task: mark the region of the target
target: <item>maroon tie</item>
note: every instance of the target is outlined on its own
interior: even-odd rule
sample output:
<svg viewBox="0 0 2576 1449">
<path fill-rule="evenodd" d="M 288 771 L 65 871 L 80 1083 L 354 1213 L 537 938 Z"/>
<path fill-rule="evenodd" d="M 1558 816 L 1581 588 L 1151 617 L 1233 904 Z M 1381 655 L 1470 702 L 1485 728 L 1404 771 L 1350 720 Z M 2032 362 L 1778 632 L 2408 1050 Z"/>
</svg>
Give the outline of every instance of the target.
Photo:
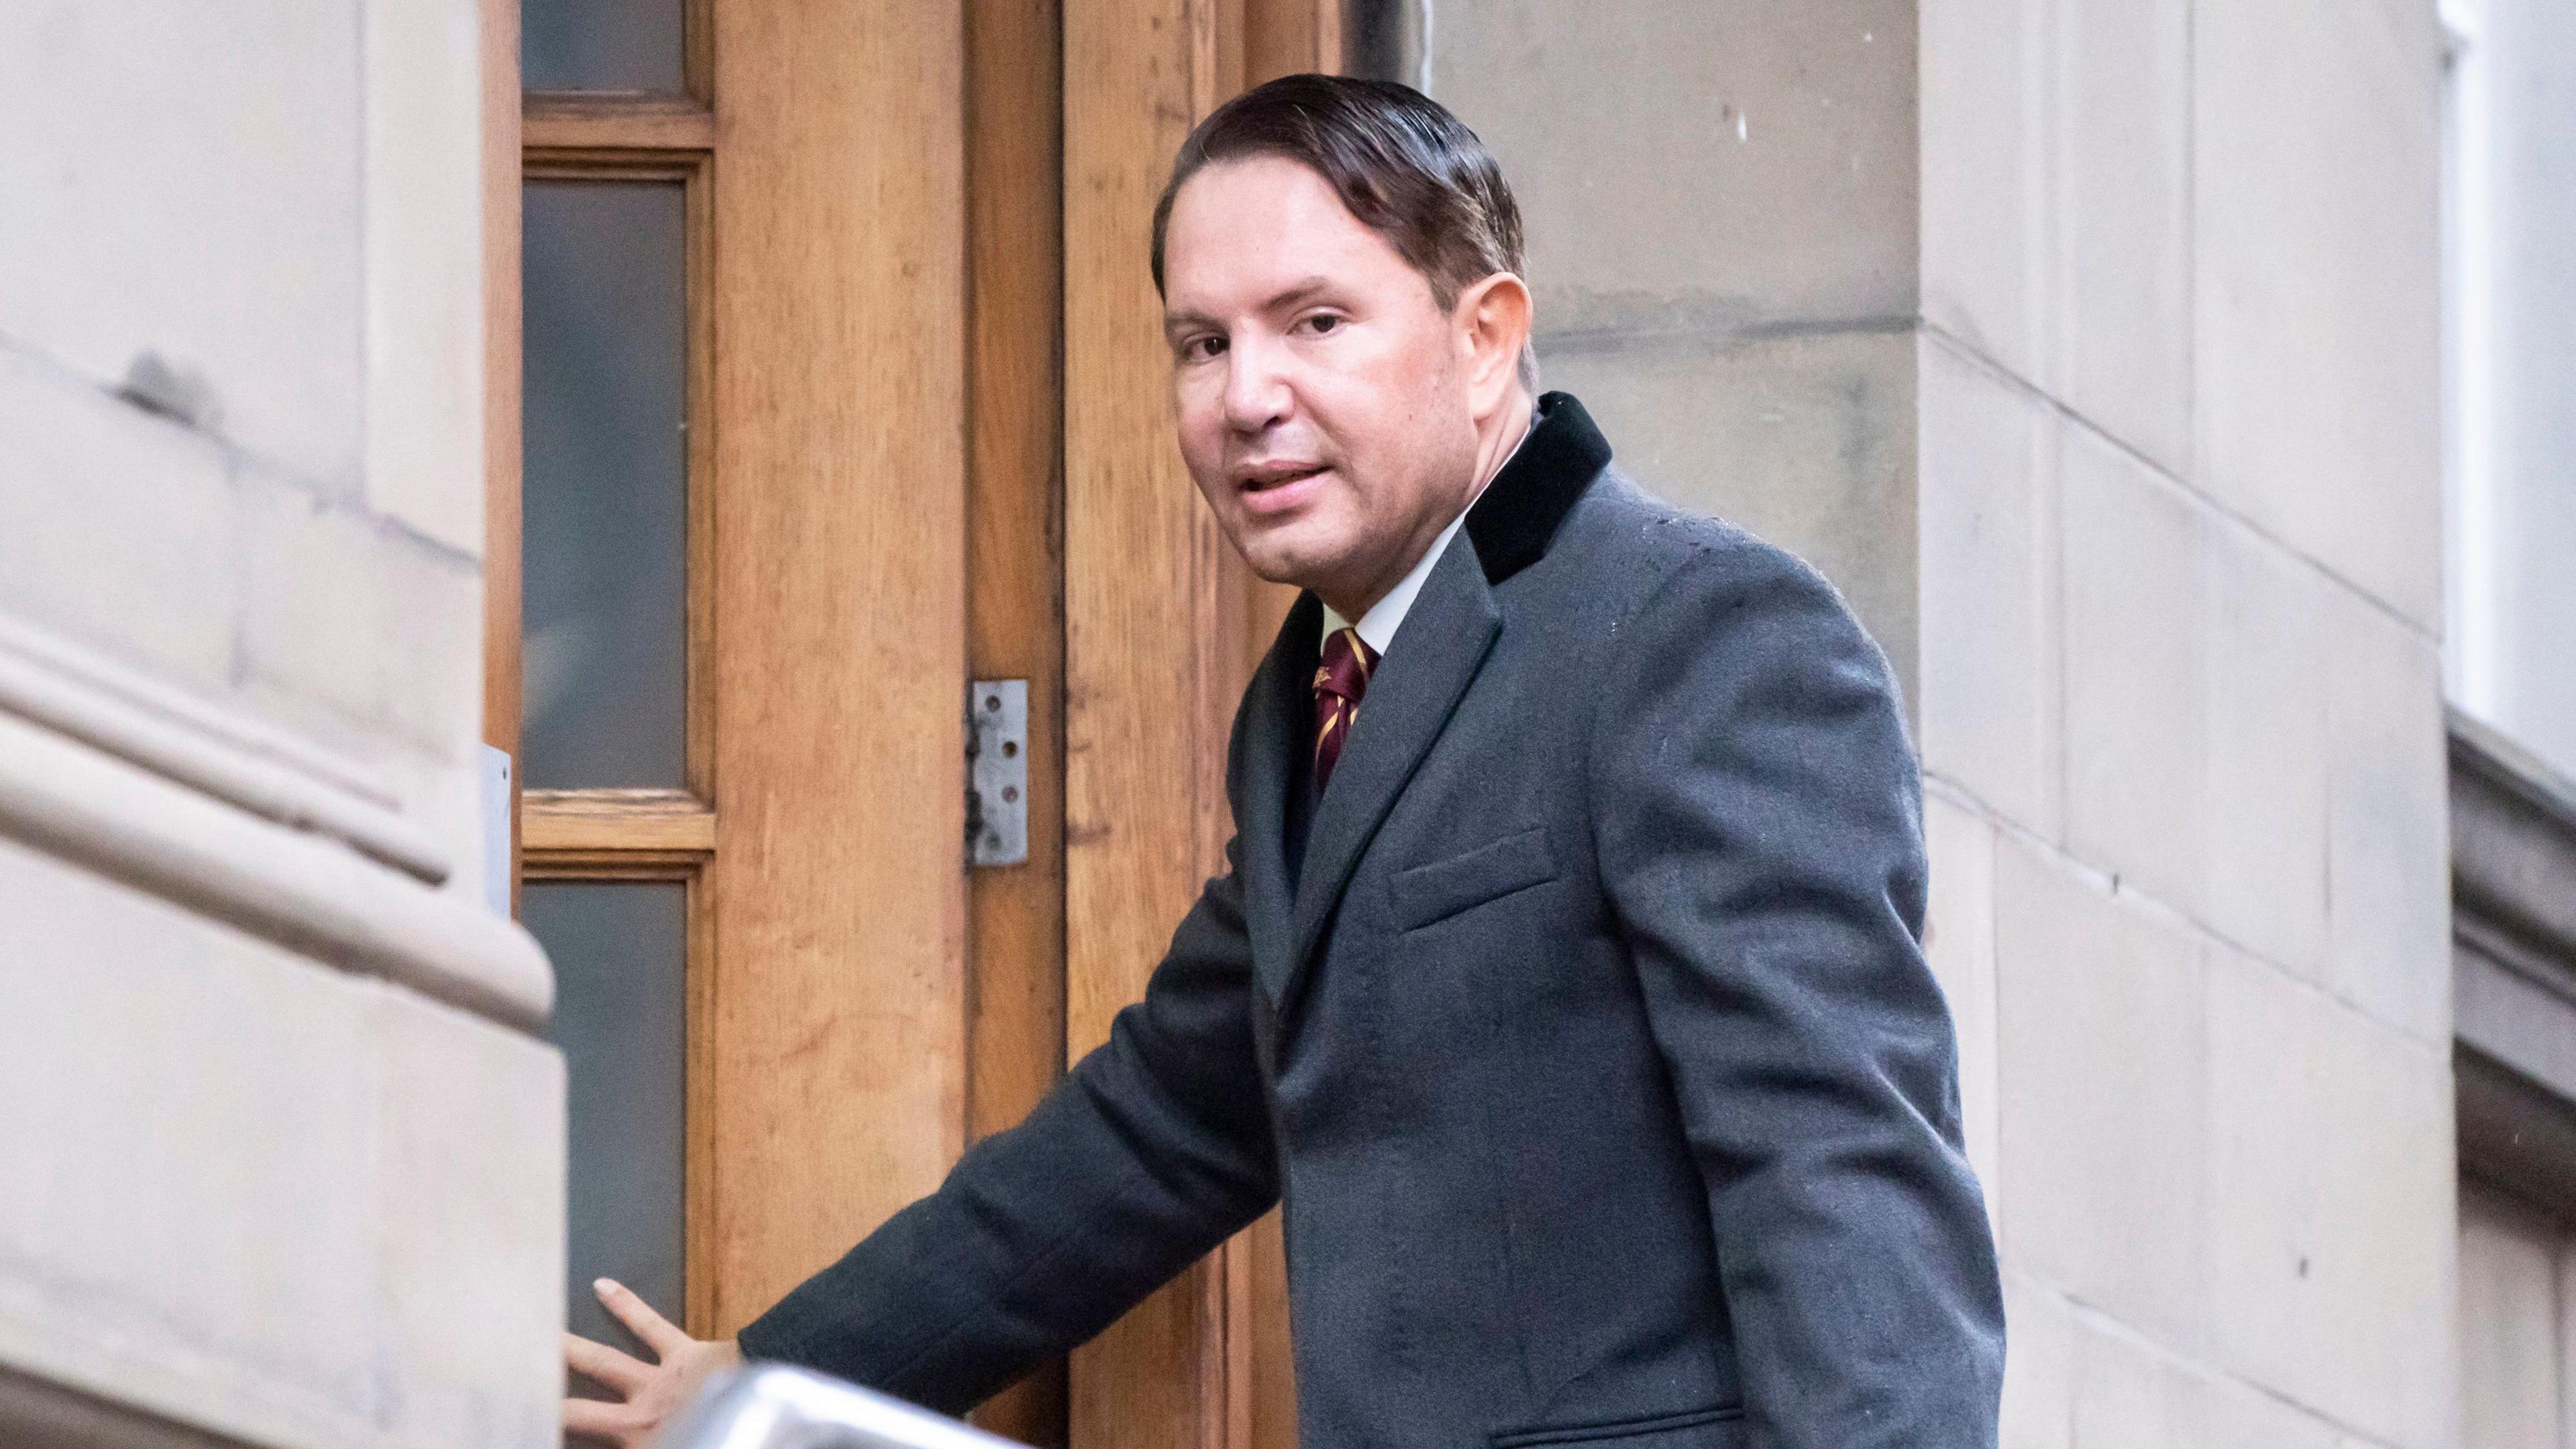
<svg viewBox="0 0 2576 1449">
<path fill-rule="evenodd" d="M 1314 764 L 1315 788 L 1319 795 L 1328 783 L 1357 714 L 1372 671 L 1381 656 L 1348 625 L 1326 636 L 1314 682 L 1316 725 Z"/>
</svg>

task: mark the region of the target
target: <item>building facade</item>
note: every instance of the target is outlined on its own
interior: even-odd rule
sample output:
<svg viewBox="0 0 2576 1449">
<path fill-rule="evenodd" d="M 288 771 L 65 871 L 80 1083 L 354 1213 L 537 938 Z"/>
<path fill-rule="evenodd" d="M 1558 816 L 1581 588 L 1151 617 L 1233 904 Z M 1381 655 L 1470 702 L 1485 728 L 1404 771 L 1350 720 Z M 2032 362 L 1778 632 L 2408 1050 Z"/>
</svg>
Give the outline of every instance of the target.
<svg viewBox="0 0 2576 1449">
<path fill-rule="evenodd" d="M 485 463 L 480 33 L 474 13 L 442 0 L 359 5 L 37 4 L 0 16 L 0 106 L 16 139 L 0 162 L 0 602 L 0 1184 L 0 1440 L 13 1444 L 543 1446 L 556 1442 L 564 1193 L 561 1058 L 541 1037 L 553 987 L 537 945 L 486 904 L 479 751 Z"/>
<path fill-rule="evenodd" d="M 1170 155 L 1197 116 L 1267 75 L 1331 67 L 1409 80 L 1457 110 L 1499 154 L 1526 212 L 1544 384 L 1581 395 L 1636 477 L 1813 558 L 1889 652 L 1925 762 L 1933 960 L 1958 1022 L 1967 1131 L 2002 1246 L 2011 1337 L 2009 1445 L 2575 1446 L 2576 1044 L 2576 615 L 2560 561 L 2576 538 L 2576 328 L 2559 245 L 2576 231 L 2576 36 L 2551 0 L 1730 0 L 1723 4 L 1517 0 L 338 0 L 214 7 L 58 0 L 0 21 L 0 441 L 0 1101 L 0 1279 L 0 1436 L 50 1443 L 531 1445 L 553 1439 L 559 1324 L 609 1332 L 577 1285 L 613 1272 L 702 1334 L 736 1327 L 1019 1115 L 1135 994 L 1229 830 L 1217 767 L 1234 697 L 1288 602 L 1226 553 L 1175 455 L 1145 230 Z M 979 1418 L 1030 1443 L 1265 1449 L 1295 1442 L 1278 1240 L 1267 1222 Z"/>
</svg>

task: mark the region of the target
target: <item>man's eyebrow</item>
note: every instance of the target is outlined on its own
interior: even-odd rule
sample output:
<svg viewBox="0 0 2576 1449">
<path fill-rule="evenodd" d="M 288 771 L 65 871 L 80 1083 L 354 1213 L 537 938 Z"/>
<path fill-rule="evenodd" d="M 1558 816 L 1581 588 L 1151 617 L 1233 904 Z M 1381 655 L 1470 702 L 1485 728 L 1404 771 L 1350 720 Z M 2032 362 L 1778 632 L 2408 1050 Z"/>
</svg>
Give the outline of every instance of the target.
<svg viewBox="0 0 2576 1449">
<path fill-rule="evenodd" d="M 1316 274 L 1301 280 L 1269 298 L 1262 306 L 1263 311 L 1273 311 L 1296 306 L 1332 289 L 1334 284 L 1330 278 Z M 1213 324 L 1214 319 L 1186 309 L 1167 309 L 1162 325 L 1167 332 L 1189 326 Z"/>
<path fill-rule="evenodd" d="M 1333 285 L 1329 278 L 1316 274 L 1304 279 L 1272 297 L 1266 305 L 1265 310 L 1294 306 L 1330 289 Z"/>
</svg>

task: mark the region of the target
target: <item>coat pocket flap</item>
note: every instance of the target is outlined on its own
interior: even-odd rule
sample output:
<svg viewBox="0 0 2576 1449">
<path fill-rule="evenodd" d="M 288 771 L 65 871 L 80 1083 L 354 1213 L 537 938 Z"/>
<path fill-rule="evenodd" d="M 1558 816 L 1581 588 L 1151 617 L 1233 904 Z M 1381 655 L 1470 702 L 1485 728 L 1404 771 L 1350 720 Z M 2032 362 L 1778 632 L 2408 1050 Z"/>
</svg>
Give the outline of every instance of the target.
<svg viewBox="0 0 2576 1449">
<path fill-rule="evenodd" d="M 1741 1406 L 1729 1405 L 1685 1413 L 1660 1415 L 1496 1433 L 1490 1437 L 1494 1449 L 1554 1449 L 1558 1446 L 1601 1445 L 1608 1449 L 1715 1449 L 1736 1444 L 1743 1417 Z"/>
<path fill-rule="evenodd" d="M 1393 907 L 1400 931 L 1416 929 L 1504 895 L 1555 879 L 1556 870 L 1544 827 L 1534 827 L 1470 849 L 1462 854 L 1397 872 L 1389 881 Z"/>
</svg>

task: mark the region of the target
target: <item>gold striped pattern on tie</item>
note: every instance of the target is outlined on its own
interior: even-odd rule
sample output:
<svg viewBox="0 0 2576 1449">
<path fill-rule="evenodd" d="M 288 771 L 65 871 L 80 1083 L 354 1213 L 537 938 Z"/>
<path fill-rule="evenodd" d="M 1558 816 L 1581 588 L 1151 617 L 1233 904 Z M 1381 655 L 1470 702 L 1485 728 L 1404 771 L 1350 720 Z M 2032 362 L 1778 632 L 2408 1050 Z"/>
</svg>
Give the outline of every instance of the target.
<svg viewBox="0 0 2576 1449">
<path fill-rule="evenodd" d="M 1344 626 L 1329 637 L 1313 682 L 1318 708 L 1314 759 L 1315 775 L 1319 783 L 1329 778 L 1350 728 L 1355 722 L 1374 662 L 1373 651 L 1351 626 Z"/>
</svg>

